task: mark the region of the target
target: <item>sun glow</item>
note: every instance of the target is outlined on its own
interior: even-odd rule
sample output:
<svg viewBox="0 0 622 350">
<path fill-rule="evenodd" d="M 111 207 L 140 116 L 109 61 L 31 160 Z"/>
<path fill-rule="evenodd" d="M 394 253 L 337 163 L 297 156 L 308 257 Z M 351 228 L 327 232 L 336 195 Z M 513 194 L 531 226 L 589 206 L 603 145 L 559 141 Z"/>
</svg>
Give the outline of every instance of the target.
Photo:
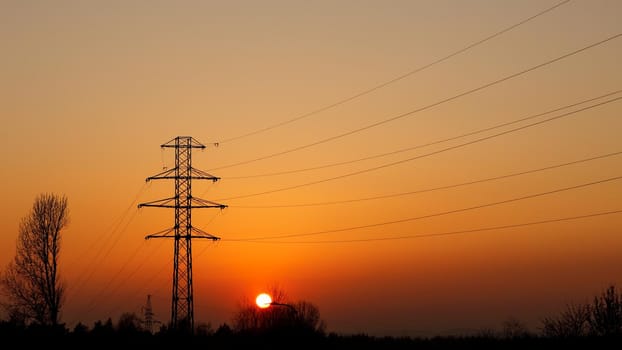
<svg viewBox="0 0 622 350">
<path fill-rule="evenodd" d="M 266 293 L 262 293 L 258 295 L 256 299 L 256 303 L 261 309 L 266 308 L 270 306 L 272 302 L 272 300 L 271 296 Z"/>
</svg>

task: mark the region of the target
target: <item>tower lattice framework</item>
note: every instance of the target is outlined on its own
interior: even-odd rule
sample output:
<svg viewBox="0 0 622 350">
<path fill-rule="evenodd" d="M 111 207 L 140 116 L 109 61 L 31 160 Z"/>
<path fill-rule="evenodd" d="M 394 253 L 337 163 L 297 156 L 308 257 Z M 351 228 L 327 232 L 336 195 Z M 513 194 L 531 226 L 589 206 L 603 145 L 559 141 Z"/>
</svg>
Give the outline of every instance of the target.
<svg viewBox="0 0 622 350">
<path fill-rule="evenodd" d="M 150 333 L 153 333 L 153 328 L 155 324 L 159 324 L 161 322 L 154 318 L 155 314 L 154 314 L 151 302 L 151 295 L 147 295 L 147 299 L 146 304 L 143 308 L 142 311 L 143 311 L 143 315 L 142 324 L 145 330 Z"/>
<path fill-rule="evenodd" d="M 175 167 L 147 178 L 147 182 L 160 179 L 174 179 L 175 185 L 175 195 L 172 197 L 139 204 L 138 207 L 151 207 L 174 208 L 175 214 L 174 227 L 146 236 L 145 239 L 158 238 L 174 238 L 174 253 L 171 319 L 171 328 L 178 330 L 193 332 L 194 328 L 192 269 L 192 262 L 191 243 L 193 238 L 215 240 L 221 239 L 192 226 L 191 215 L 193 208 L 218 208 L 223 209 L 228 206 L 192 196 L 192 180 L 210 180 L 215 182 L 221 179 L 205 172 L 192 167 L 192 149 L 203 149 L 207 147 L 189 136 L 179 136 L 160 146 L 163 148 L 175 148 Z"/>
</svg>

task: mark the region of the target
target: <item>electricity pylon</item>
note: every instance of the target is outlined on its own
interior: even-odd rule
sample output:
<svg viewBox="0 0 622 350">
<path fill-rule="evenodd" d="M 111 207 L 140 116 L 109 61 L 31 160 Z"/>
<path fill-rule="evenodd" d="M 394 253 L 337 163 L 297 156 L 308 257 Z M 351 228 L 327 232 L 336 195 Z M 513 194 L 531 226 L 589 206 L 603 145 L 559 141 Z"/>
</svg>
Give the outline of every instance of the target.
<svg viewBox="0 0 622 350">
<path fill-rule="evenodd" d="M 152 308 L 151 299 L 151 295 L 147 295 L 147 300 L 146 305 L 142 308 L 143 314 L 143 318 L 142 322 L 144 329 L 150 333 L 153 333 L 153 328 L 154 324 L 159 323 L 161 322 L 159 321 L 154 319 L 154 313 Z"/>
<path fill-rule="evenodd" d="M 225 209 L 226 205 L 198 198 L 192 196 L 191 179 L 203 179 L 215 182 L 221 179 L 200 170 L 193 168 L 191 164 L 193 147 L 203 149 L 207 146 L 200 143 L 190 136 L 179 136 L 160 146 L 164 148 L 175 148 L 175 167 L 171 169 L 147 178 L 146 181 L 162 179 L 175 179 L 175 193 L 174 197 L 139 204 L 138 207 L 159 207 L 175 209 L 175 222 L 173 227 L 147 236 L 144 238 L 174 238 L 174 255 L 172 301 L 171 322 L 171 328 L 179 331 L 192 333 L 194 328 L 192 269 L 191 243 L 193 238 L 209 239 L 214 241 L 220 238 L 192 226 L 191 221 L 191 208 L 216 208 Z"/>
</svg>

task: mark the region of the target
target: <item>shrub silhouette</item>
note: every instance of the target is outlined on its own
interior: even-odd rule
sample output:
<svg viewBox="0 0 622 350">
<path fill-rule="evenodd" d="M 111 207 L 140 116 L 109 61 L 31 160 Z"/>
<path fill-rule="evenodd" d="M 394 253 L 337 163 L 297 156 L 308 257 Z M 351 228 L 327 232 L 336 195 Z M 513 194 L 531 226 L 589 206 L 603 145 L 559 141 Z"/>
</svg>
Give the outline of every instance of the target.
<svg viewBox="0 0 622 350">
<path fill-rule="evenodd" d="M 289 302 L 284 291 L 276 286 L 270 289 L 274 305 L 264 309 L 261 309 L 248 299 L 244 300 L 239 306 L 233 318 L 233 331 L 239 334 L 252 335 L 324 335 L 325 323 L 321 320 L 319 308 L 315 305 L 307 301 Z"/>
<path fill-rule="evenodd" d="M 594 298 L 591 304 L 580 304 L 576 305 L 572 304 L 567 305 L 565 310 L 557 317 L 549 317 L 544 319 L 542 330 L 544 336 L 554 338 L 573 338 L 589 336 L 603 337 L 622 336 L 622 293 L 618 292 L 614 285 L 610 285 L 599 295 Z"/>
<path fill-rule="evenodd" d="M 590 308 L 590 317 L 589 319 L 590 333 L 597 336 L 618 336 L 622 335 L 622 294 L 616 291 L 615 286 L 611 285 L 599 296 L 594 298 L 593 302 Z"/>
</svg>

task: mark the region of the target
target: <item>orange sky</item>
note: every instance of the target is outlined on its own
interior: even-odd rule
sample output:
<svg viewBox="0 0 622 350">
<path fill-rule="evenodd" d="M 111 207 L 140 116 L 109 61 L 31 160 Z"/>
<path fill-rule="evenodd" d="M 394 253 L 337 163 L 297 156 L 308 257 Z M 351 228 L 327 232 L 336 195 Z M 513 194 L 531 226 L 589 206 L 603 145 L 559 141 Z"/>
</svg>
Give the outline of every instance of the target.
<svg viewBox="0 0 622 350">
<path fill-rule="evenodd" d="M 209 147 L 193 154 L 193 165 L 222 178 L 218 183 L 194 182 L 193 195 L 230 205 L 226 210 L 204 209 L 193 211 L 193 225 L 222 238 L 220 242 L 193 241 L 195 322 L 228 323 L 240 300 L 251 297 L 277 283 L 294 299 L 316 303 L 330 331 L 396 335 L 444 334 L 497 327 L 513 316 L 536 330 L 542 318 L 559 312 L 567 302 L 586 302 L 612 282 L 622 286 L 620 214 L 458 234 L 419 237 L 415 236 L 539 222 L 622 210 L 622 173 L 621 104 L 617 93 L 547 115 L 538 114 L 615 92 L 622 88 L 620 1 L 571 1 L 476 46 L 393 83 L 322 112 L 249 136 L 237 137 L 299 117 L 348 98 L 437 61 L 551 7 L 561 1 L 444 1 L 266 1 L 206 2 L 185 1 L 49 2 L 7 1 L 0 4 L 0 55 L 1 185 L 0 266 L 13 259 L 18 225 L 39 192 L 67 194 L 72 219 L 63 236 L 62 273 L 69 290 L 62 318 L 71 326 L 140 311 L 150 293 L 157 318 L 169 321 L 173 244 L 167 240 L 144 240 L 144 236 L 173 225 L 173 210 L 136 207 L 140 203 L 173 195 L 173 182 L 161 180 L 146 184 L 144 179 L 174 165 L 174 151 L 158 147 L 176 136 L 190 135 Z M 304 149 L 237 166 L 229 166 L 311 144 L 383 121 L 388 122 Z M 247 178 L 242 177 L 304 169 L 380 155 L 407 148 L 412 150 L 321 169 Z M 484 86 L 607 39 L 611 40 L 491 86 Z M 404 194 L 551 167 L 559 167 L 500 179 L 413 194 Z M 447 142 L 425 145 L 533 116 L 527 120 Z M 404 195 L 372 200 L 325 204 L 393 194 Z M 302 236 L 252 242 L 247 240 L 293 234 Z M 510 131 L 557 116 L 561 117 L 519 130 Z M 326 180 L 286 191 L 280 189 Z M 322 202 L 315 206 L 277 207 Z"/>
</svg>

